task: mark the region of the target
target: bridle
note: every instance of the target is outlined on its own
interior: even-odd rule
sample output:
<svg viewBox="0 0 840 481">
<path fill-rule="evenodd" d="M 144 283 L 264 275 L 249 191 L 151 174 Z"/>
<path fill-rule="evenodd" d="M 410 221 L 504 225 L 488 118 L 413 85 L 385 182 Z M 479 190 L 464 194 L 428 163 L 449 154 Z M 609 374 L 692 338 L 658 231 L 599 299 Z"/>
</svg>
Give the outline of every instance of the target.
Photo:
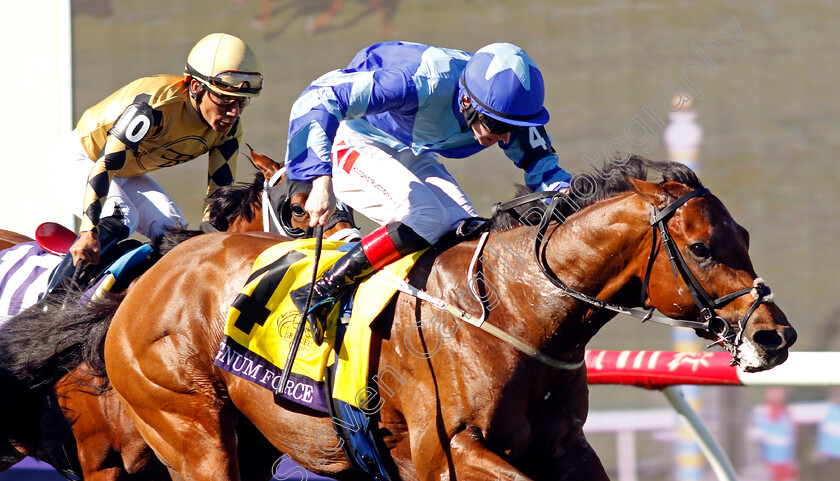
<svg viewBox="0 0 840 481">
<path fill-rule="evenodd" d="M 642 287 L 642 306 L 648 299 L 647 290 L 653 265 L 662 245 L 666 250 L 675 277 L 679 275 L 686 284 L 696 305 L 700 310 L 699 320 L 675 319 L 654 315 L 654 307 L 644 310 L 617 305 L 577 291 L 564 284 L 549 267 L 546 258 L 546 233 L 560 206 L 568 198 L 565 194 L 554 192 L 541 192 L 527 195 L 495 206 L 495 210 L 507 210 L 539 200 L 551 199 L 541 218 L 535 234 L 534 251 L 539 266 L 545 276 L 567 295 L 596 307 L 654 322 L 676 327 L 685 327 L 708 332 L 732 355 L 732 365 L 738 365 L 743 336 L 747 322 L 760 305 L 773 303 L 773 293 L 761 278 L 755 278 L 752 287 L 747 287 L 715 299 L 711 297 L 691 271 L 673 239 L 668 227 L 668 222 L 677 210 L 691 199 L 711 193 L 703 187 L 685 194 L 661 210 L 651 205 L 652 245 Z M 754 301 L 740 321 L 736 330 L 715 311 L 725 306 L 734 300 L 746 294 L 752 294 Z"/>
<path fill-rule="evenodd" d="M 749 319 L 761 304 L 773 303 L 773 293 L 760 277 L 753 280 L 753 286 L 741 289 L 713 300 L 691 271 L 671 235 L 667 223 L 678 208 L 694 197 L 710 194 L 706 188 L 692 191 L 684 195 L 660 211 L 652 206 L 650 223 L 653 230 L 651 253 L 645 275 L 642 292 L 644 305 L 647 295 L 647 289 L 654 260 L 658 252 L 656 236 L 658 230 L 660 234 L 661 245 L 665 247 L 675 277 L 679 274 L 687 285 L 694 301 L 700 310 L 700 328 L 705 330 L 716 336 L 732 354 L 733 362 L 737 362 L 738 350 L 743 341 L 744 330 Z M 734 300 L 746 294 L 752 294 L 754 300 L 739 323 L 737 332 L 726 321 L 716 314 L 716 310 L 725 306 Z"/>
<path fill-rule="evenodd" d="M 286 169 L 282 168 L 270 178 L 265 181 L 262 195 L 263 215 L 263 223 L 267 231 L 276 233 L 296 239 L 308 238 L 313 236 L 313 229 L 309 227 L 303 229 L 293 226 L 291 220 L 293 215 L 291 203 L 291 198 L 298 193 L 310 194 L 311 188 L 310 183 L 292 181 L 286 178 L 283 182 L 279 182 Z M 355 224 L 352 213 L 345 205 L 339 204 L 323 229 L 327 232 L 341 222 L 346 222 L 354 226 Z M 361 237 L 357 228 L 339 230 L 330 236 L 328 240 L 341 240 L 350 241 L 357 240 Z"/>
</svg>

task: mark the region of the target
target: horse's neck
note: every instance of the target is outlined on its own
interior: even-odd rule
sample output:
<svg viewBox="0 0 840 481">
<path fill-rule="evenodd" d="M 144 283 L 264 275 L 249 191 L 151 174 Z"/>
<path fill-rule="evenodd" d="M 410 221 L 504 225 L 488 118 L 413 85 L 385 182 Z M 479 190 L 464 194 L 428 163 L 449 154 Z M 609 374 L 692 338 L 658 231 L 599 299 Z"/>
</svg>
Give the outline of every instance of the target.
<svg viewBox="0 0 840 481">
<path fill-rule="evenodd" d="M 584 208 L 555 229 L 547 239 L 547 258 L 549 267 L 569 286 L 579 291 L 606 301 L 615 301 L 632 277 L 637 277 L 646 266 L 651 229 L 648 222 L 648 205 L 637 196 L 628 194 L 610 198 Z"/>
<path fill-rule="evenodd" d="M 635 196 L 620 196 L 605 200 L 581 210 L 561 225 L 550 228 L 545 237 L 548 268 L 570 288 L 605 301 L 621 303 L 638 303 L 640 296 L 631 280 L 643 273 L 649 247 L 650 228 L 647 224 L 642 200 Z M 585 343 L 613 314 L 602 309 L 591 309 L 589 304 L 572 298 L 553 285 L 541 270 L 534 255 L 535 228 L 523 226 L 499 234 L 487 245 L 509 245 L 519 256 L 508 253 L 506 259 L 499 259 L 487 269 L 504 270 L 505 266 L 528 260 L 516 288 L 511 290 L 509 302 L 512 314 L 522 315 L 517 305 L 530 306 L 537 320 L 525 321 L 538 323 L 541 332 L 536 335 L 546 335 L 557 339 L 574 338 Z M 555 335 L 562 331 L 571 332 L 571 336 Z"/>
</svg>

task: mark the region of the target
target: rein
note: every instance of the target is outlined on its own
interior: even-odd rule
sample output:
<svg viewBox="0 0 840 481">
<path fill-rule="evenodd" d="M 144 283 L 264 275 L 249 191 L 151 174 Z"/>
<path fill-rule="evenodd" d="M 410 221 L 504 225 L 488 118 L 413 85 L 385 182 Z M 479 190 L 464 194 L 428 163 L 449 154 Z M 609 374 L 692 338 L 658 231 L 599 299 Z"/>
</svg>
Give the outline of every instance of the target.
<svg viewBox="0 0 840 481">
<path fill-rule="evenodd" d="M 479 319 L 462 309 L 454 306 L 439 298 L 435 297 L 420 289 L 409 284 L 405 280 L 386 270 L 381 270 L 373 278 L 390 285 L 402 292 L 427 302 L 461 320 L 488 333 L 509 344 L 518 350 L 553 368 L 568 370 L 576 370 L 583 366 L 584 360 L 572 362 L 558 360 L 547 355 L 518 338 L 507 333 L 492 324 L 485 322 L 485 316 L 487 311 L 485 303 L 474 291 L 471 286 L 470 291 L 473 296 L 482 306 L 482 314 Z M 476 277 L 472 274 L 489 236 L 489 232 L 483 232 L 480 238 L 471 262 L 467 277 L 468 284 Z"/>
<path fill-rule="evenodd" d="M 700 309 L 702 321 L 697 321 L 704 329 L 717 336 L 721 340 L 733 345 L 733 361 L 737 361 L 737 349 L 743 341 L 742 337 L 747 323 L 750 317 L 761 304 L 773 302 L 773 295 L 771 290 L 761 278 L 755 278 L 752 287 L 744 288 L 718 298 L 712 299 L 691 271 L 673 240 L 667 225 L 668 221 L 679 207 L 690 199 L 710 193 L 708 189 L 699 189 L 688 193 L 669 205 L 660 212 L 652 205 L 651 219 L 650 223 L 653 230 L 653 239 L 651 252 L 656 251 L 656 234 L 658 229 L 662 244 L 667 251 L 675 278 L 678 272 L 688 286 L 695 303 Z M 728 323 L 716 314 L 716 309 L 723 307 L 732 301 L 748 293 L 753 295 L 754 301 L 740 322 L 737 335 L 732 329 Z M 655 255 L 651 255 L 643 284 L 643 296 L 646 296 L 647 286 Z"/>
<path fill-rule="evenodd" d="M 707 188 L 692 191 L 677 199 L 660 211 L 655 206 L 651 206 L 651 218 L 650 223 L 653 233 L 651 250 L 642 289 L 642 305 L 647 300 L 647 289 L 653 264 L 659 252 L 657 238 L 661 238 L 661 244 L 666 248 L 675 278 L 679 274 L 688 287 L 694 301 L 701 313 L 701 320 L 673 319 L 653 314 L 655 308 L 651 307 L 648 311 L 613 304 L 577 291 L 564 284 L 549 267 L 545 255 L 545 246 L 544 239 L 554 213 L 565 197 L 559 195 L 555 196 L 544 213 L 535 235 L 534 252 L 539 266 L 544 274 L 553 284 L 571 297 L 603 309 L 674 327 L 686 327 L 706 331 L 717 337 L 732 356 L 732 365 L 737 365 L 739 358 L 738 350 L 743 341 L 743 334 L 749 318 L 761 304 L 773 302 L 773 295 L 770 289 L 761 278 L 755 279 L 752 287 L 741 289 L 713 300 L 690 270 L 671 235 L 667 223 L 676 211 L 690 199 L 711 193 Z M 715 310 L 726 305 L 735 299 L 746 294 L 752 294 L 755 300 L 739 323 L 737 334 L 728 323 L 716 314 Z"/>
</svg>

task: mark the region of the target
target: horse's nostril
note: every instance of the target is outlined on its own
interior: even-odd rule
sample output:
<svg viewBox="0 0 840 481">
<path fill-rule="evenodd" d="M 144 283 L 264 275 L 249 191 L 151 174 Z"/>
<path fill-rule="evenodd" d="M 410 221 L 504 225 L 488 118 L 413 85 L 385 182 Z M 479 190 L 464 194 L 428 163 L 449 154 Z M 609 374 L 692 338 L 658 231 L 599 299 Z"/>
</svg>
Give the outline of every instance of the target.
<svg viewBox="0 0 840 481">
<path fill-rule="evenodd" d="M 797 338 L 797 333 L 795 329 L 791 327 L 787 327 L 785 330 L 784 338 L 786 342 L 786 347 L 790 347 L 796 342 Z"/>
<path fill-rule="evenodd" d="M 781 335 L 776 330 L 762 330 L 757 332 L 753 336 L 753 341 L 766 350 L 778 349 L 783 346 L 784 341 Z"/>
</svg>

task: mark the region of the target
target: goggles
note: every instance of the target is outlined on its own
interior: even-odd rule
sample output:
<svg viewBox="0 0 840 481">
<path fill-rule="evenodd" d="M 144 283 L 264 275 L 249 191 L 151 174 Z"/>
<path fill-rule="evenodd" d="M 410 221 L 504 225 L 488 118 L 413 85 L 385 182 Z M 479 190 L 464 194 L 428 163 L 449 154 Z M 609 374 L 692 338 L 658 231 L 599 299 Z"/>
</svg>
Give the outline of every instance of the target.
<svg viewBox="0 0 840 481">
<path fill-rule="evenodd" d="M 244 93 L 256 95 L 261 92 L 263 81 L 263 77 L 260 73 L 252 72 L 227 71 L 219 73 L 211 77 L 203 75 L 187 64 L 187 70 L 189 74 L 223 91 L 233 93 Z"/>
<path fill-rule="evenodd" d="M 495 119 L 480 112 L 478 114 L 478 120 L 487 131 L 493 134 L 502 135 L 510 133 L 516 126 Z"/>
</svg>

